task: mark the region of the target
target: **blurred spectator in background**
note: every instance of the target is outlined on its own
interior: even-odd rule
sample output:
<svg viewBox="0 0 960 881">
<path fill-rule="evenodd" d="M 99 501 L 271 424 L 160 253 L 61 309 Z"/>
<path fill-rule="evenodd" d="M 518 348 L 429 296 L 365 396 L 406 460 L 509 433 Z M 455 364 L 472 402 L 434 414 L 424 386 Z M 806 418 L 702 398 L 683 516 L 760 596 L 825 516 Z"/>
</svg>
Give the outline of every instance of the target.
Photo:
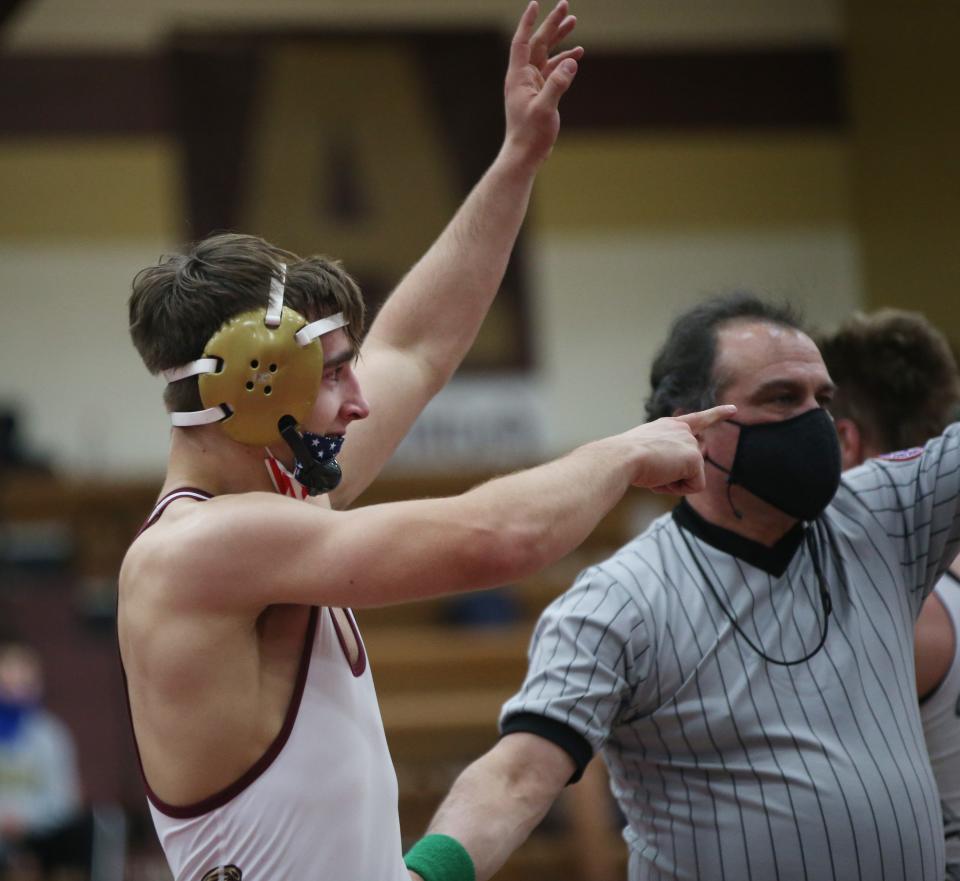
<svg viewBox="0 0 960 881">
<path fill-rule="evenodd" d="M 29 470 L 49 472 L 50 467 L 45 458 L 26 448 L 23 441 L 19 416 L 15 409 L 8 406 L 0 405 L 0 472 L 19 470 Z"/>
<path fill-rule="evenodd" d="M 31 645 L 14 635 L 0 633 L 0 878 L 32 878 L 41 872 L 45 875 L 55 869 L 75 867 L 79 871 L 89 863 L 90 833 L 89 820 L 82 817 L 79 780 L 72 737 L 64 724 L 42 707 L 43 679 L 39 655 Z"/>
<path fill-rule="evenodd" d="M 22 464 L 24 457 L 20 444 L 17 429 L 17 418 L 15 413 L 8 409 L 0 409 L 0 467 L 18 467 Z"/>
<path fill-rule="evenodd" d="M 929 439 L 938 435 L 960 415 L 960 377 L 952 351 L 945 337 L 920 314 L 894 309 L 883 309 L 871 314 L 856 313 L 832 334 L 821 337 L 818 344 L 831 377 L 839 388 L 829 408 L 834 418 L 841 443 L 842 465 L 847 470 L 870 458 L 923 445 Z"/>
<path fill-rule="evenodd" d="M 856 314 L 834 333 L 818 341 L 824 360 L 837 389 L 830 408 L 840 437 L 843 468 L 852 468 L 873 457 L 899 459 L 919 457 L 922 445 L 960 417 L 960 373 L 946 338 L 920 314 L 885 308 L 871 315 Z M 960 881 L 960 646 L 955 634 L 960 630 L 960 558 L 956 558 L 925 601 L 915 627 L 916 678 L 925 739 L 940 794 L 945 827 L 948 880 Z"/>
</svg>

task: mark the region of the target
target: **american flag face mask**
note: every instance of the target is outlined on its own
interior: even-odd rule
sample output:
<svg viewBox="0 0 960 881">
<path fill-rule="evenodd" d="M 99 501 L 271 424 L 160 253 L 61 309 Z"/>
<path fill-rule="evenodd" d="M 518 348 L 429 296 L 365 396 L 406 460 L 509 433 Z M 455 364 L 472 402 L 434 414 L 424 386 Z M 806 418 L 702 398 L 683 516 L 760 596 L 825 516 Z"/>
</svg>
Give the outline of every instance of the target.
<svg viewBox="0 0 960 881">
<path fill-rule="evenodd" d="M 264 462 L 276 492 L 300 500 L 316 494 L 309 485 L 303 482 L 304 465 L 298 457 L 292 473 L 277 459 L 269 448 L 265 448 L 266 455 Z M 311 460 L 336 474 L 336 481 L 339 482 L 339 466 L 335 459 L 343 446 L 344 436 L 325 436 L 303 431 L 303 440 L 310 452 Z"/>
</svg>

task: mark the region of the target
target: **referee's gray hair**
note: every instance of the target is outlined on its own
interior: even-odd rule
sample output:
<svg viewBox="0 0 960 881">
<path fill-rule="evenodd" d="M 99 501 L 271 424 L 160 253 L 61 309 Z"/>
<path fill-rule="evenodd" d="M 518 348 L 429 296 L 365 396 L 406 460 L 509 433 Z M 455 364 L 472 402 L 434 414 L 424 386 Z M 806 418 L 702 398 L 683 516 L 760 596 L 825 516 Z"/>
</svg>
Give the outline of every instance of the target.
<svg viewBox="0 0 960 881">
<path fill-rule="evenodd" d="M 650 374 L 651 394 L 644 404 L 648 422 L 678 412 L 692 412 L 715 405 L 720 379 L 714 373 L 716 350 L 716 331 L 721 325 L 734 320 L 753 320 L 803 330 L 800 314 L 790 305 L 770 303 L 749 292 L 739 291 L 713 297 L 697 305 L 674 320 L 666 340 L 654 359 Z"/>
</svg>

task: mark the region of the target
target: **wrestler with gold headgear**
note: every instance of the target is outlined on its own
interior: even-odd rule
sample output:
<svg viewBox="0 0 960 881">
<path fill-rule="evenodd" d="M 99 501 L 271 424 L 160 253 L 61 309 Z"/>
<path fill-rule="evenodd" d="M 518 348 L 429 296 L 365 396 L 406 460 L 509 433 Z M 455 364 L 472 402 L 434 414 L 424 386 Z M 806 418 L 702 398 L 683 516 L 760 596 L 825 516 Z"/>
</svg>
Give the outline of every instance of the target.
<svg viewBox="0 0 960 881">
<path fill-rule="evenodd" d="M 118 627 L 132 721 L 153 820 L 175 879 L 410 879 L 401 854 L 396 777 L 390 760 L 366 654 L 351 607 L 360 608 L 503 584 L 532 572 L 574 548 L 633 483 L 682 493 L 703 483 L 696 433 L 729 411 L 668 419 L 587 445 L 550 464 L 489 482 L 461 496 L 345 510 L 376 475 L 426 403 L 443 386 L 466 353 L 499 285 L 538 169 L 552 148 L 559 126 L 558 103 L 575 76 L 580 48 L 550 54 L 576 23 L 561 0 L 537 28 L 537 4 L 527 6 L 514 37 L 506 79 L 506 134 L 502 151 L 446 229 L 385 303 L 360 347 L 364 308 L 357 285 L 337 263 L 318 257 L 299 257 L 252 236 L 218 235 L 139 273 L 129 307 L 132 335 L 148 369 L 167 378 L 165 397 L 173 422 L 167 474 L 158 504 L 126 555 L 120 575 Z M 415 867 L 429 881 L 450 881 L 424 864 L 422 846 Z"/>
</svg>

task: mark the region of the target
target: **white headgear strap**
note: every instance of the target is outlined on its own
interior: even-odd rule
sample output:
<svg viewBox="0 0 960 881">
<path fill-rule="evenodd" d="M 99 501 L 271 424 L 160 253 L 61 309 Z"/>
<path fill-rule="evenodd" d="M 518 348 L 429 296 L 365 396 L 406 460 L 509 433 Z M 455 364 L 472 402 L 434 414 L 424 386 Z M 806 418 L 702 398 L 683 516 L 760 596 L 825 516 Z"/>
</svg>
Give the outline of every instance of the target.
<svg viewBox="0 0 960 881">
<path fill-rule="evenodd" d="M 281 321 L 286 279 L 286 264 L 280 263 L 280 273 L 271 277 L 271 283 L 265 319 L 265 326 L 272 328 L 279 327 Z"/>
</svg>

